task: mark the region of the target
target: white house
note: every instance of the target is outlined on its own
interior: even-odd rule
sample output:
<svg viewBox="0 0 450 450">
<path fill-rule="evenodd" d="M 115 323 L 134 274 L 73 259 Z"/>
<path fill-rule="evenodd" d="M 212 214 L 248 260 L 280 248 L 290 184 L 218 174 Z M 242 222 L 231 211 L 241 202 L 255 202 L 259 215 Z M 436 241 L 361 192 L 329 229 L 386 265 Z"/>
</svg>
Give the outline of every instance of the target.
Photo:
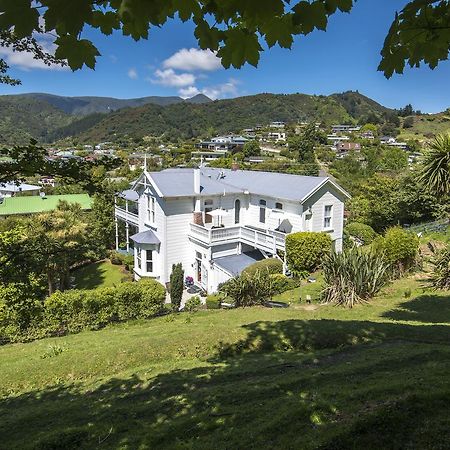
<svg viewBox="0 0 450 450">
<path fill-rule="evenodd" d="M 0 183 L 0 197 L 11 197 L 23 194 L 34 195 L 38 195 L 41 189 L 41 186 L 37 186 L 29 184 L 23 183 L 17 184 L 13 182 L 7 182 L 3 183 Z"/>
<path fill-rule="evenodd" d="M 244 268 L 258 260 L 270 257 L 278 257 L 278 253 L 285 250 L 285 238 L 288 233 L 300 231 L 314 231 L 330 233 L 336 251 L 341 251 L 344 219 L 344 202 L 349 196 L 345 191 L 327 177 L 313 177 L 265 172 L 218 169 L 205 167 L 197 169 L 169 169 L 158 172 L 144 172 L 128 190 L 116 195 L 115 219 L 116 225 L 116 246 L 119 247 L 119 226 L 125 222 L 127 249 L 134 248 L 135 262 L 134 270 L 135 278 L 152 277 L 164 284 L 168 282 L 173 264 L 182 263 L 186 276 L 192 276 L 196 284 L 209 292 L 216 291 L 219 284 L 240 273 Z"/>
</svg>

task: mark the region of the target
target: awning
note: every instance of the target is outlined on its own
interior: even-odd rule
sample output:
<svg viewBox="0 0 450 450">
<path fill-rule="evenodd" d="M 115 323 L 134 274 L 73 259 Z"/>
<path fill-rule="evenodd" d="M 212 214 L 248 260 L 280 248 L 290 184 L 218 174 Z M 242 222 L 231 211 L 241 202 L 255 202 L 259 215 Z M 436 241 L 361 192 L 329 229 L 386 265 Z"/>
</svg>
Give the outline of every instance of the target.
<svg viewBox="0 0 450 450">
<path fill-rule="evenodd" d="M 160 240 L 156 237 L 155 233 L 151 230 L 147 230 L 133 235 L 129 238 L 132 240 L 137 244 L 160 244 Z"/>
<path fill-rule="evenodd" d="M 139 195 L 136 191 L 132 190 L 127 190 L 120 192 L 117 196 L 126 200 L 133 201 L 138 201 L 139 199 Z"/>
</svg>

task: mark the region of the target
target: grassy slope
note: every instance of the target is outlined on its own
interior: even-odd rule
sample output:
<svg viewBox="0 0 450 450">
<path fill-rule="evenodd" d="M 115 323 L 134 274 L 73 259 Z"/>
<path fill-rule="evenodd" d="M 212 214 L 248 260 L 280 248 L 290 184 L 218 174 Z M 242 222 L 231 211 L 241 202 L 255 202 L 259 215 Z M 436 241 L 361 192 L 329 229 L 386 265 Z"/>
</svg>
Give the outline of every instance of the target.
<svg viewBox="0 0 450 450">
<path fill-rule="evenodd" d="M 438 113 L 440 114 L 424 115 L 414 117 L 414 125 L 410 128 L 402 129 L 398 139 L 410 139 L 425 140 L 427 135 L 436 135 L 442 133 L 446 133 L 450 132 L 450 117 L 445 113 Z"/>
<path fill-rule="evenodd" d="M 78 289 L 93 289 L 99 287 L 112 287 L 120 283 L 129 277 L 123 270 L 123 266 L 114 265 L 107 261 L 102 261 L 96 263 L 90 264 L 79 269 L 73 272 L 75 287 Z"/>
<path fill-rule="evenodd" d="M 351 310 L 328 307 L 306 312 L 299 303 L 288 309 L 273 310 L 256 308 L 227 311 L 209 311 L 111 327 L 104 330 L 0 348 L 0 434 L 5 448 L 315 448 L 445 448 L 450 438 L 448 404 L 450 397 L 450 294 L 432 295 L 423 291 L 419 280 L 402 280 L 387 288 L 381 297 L 369 305 Z M 64 350 L 56 356 L 45 359 L 52 345 Z M 403 294 L 408 287 L 413 287 L 412 298 L 404 299 Z"/>
</svg>

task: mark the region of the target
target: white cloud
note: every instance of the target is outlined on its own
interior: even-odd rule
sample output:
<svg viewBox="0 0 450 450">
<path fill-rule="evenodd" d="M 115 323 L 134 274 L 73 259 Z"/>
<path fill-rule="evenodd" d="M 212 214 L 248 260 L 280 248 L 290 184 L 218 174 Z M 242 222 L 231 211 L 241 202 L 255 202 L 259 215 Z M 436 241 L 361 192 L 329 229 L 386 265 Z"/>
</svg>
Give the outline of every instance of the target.
<svg viewBox="0 0 450 450">
<path fill-rule="evenodd" d="M 182 88 L 178 91 L 181 98 L 182 97 L 184 99 L 191 98 L 199 94 L 200 94 L 200 90 L 197 87 L 193 86 L 189 86 L 185 88 Z"/>
<path fill-rule="evenodd" d="M 56 64 L 47 65 L 42 61 L 34 58 L 32 52 L 14 52 L 11 48 L 5 47 L 0 47 L 0 57 L 4 59 L 10 67 L 16 67 L 25 71 L 36 69 L 59 71 L 64 70 L 69 70 L 68 66 L 63 66 Z M 54 54 L 56 47 L 53 42 L 46 36 L 38 41 L 38 43 L 46 53 Z"/>
<path fill-rule="evenodd" d="M 195 75 L 188 73 L 176 73 L 173 69 L 169 69 L 163 70 L 157 69 L 154 74 L 156 78 L 149 80 L 154 83 L 163 85 L 182 88 L 181 87 L 191 86 L 195 83 L 196 79 Z"/>
<path fill-rule="evenodd" d="M 186 71 L 214 71 L 222 68 L 220 60 L 216 55 L 216 53 L 209 50 L 203 50 L 192 48 L 188 49 L 184 48 L 174 54 L 163 62 L 163 67 L 167 69 L 176 69 Z"/>
<path fill-rule="evenodd" d="M 136 69 L 134 68 L 130 68 L 127 73 L 128 77 L 133 80 L 138 79 L 138 74 Z"/>
<path fill-rule="evenodd" d="M 203 94 L 214 100 L 220 98 L 224 98 L 236 96 L 238 94 L 238 90 L 237 85 L 239 84 L 237 80 L 231 78 L 228 82 L 221 84 L 213 86 L 203 88 L 201 91 Z"/>
</svg>

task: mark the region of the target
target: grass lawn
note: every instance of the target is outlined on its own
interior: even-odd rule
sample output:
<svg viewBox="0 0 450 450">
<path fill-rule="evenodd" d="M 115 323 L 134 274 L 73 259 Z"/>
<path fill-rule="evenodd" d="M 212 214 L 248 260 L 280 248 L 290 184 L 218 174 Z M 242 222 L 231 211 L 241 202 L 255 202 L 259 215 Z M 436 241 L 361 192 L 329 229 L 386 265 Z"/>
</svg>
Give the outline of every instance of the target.
<svg viewBox="0 0 450 450">
<path fill-rule="evenodd" d="M 450 293 L 431 293 L 419 277 L 399 281 L 388 287 L 371 304 L 350 310 L 327 306 L 307 311 L 298 303 L 286 309 L 247 308 L 243 309 L 202 311 L 192 314 L 183 313 L 146 321 L 115 325 L 99 331 L 0 347 L 0 449 L 138 448 L 229 449 L 316 449 L 445 449 L 450 441 Z M 405 298 L 407 289 L 412 289 L 411 297 Z"/>
<path fill-rule="evenodd" d="M 76 270 L 71 274 L 76 278 L 74 282 L 76 289 L 92 289 L 100 287 L 112 287 L 124 281 L 131 280 L 131 276 L 124 270 L 123 266 L 114 265 L 108 260 L 93 263 Z"/>
</svg>

